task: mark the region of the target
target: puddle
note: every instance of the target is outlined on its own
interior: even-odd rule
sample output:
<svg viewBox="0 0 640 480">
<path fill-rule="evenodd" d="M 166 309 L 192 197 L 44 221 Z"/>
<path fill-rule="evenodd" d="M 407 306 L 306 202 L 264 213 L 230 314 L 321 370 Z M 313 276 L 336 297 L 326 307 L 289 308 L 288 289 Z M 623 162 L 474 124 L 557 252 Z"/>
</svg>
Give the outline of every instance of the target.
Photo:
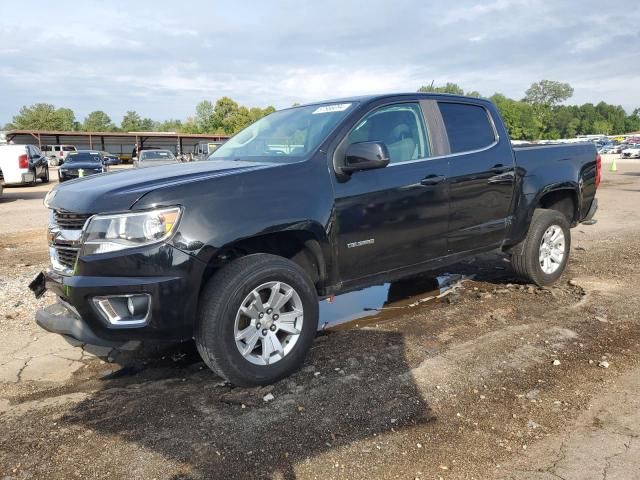
<svg viewBox="0 0 640 480">
<path fill-rule="evenodd" d="M 360 290 L 342 294 L 320 302 L 320 309 L 319 330 L 339 330 L 353 328 L 394 318 L 402 311 L 433 303 L 461 286 L 462 282 L 472 277 L 456 274 L 444 274 L 437 277 L 421 277 L 373 286 Z"/>
</svg>

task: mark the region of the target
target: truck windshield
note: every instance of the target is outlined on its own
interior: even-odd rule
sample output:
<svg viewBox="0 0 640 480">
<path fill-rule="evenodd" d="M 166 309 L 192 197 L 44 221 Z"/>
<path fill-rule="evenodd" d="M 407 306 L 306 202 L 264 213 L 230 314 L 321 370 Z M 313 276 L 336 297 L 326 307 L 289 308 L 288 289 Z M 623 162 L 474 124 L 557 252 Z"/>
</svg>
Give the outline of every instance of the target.
<svg viewBox="0 0 640 480">
<path fill-rule="evenodd" d="M 275 112 L 259 120 L 237 134 L 211 154 L 208 158 L 214 160 L 220 159 L 291 163 L 299 160 L 317 147 L 357 103 L 349 102 L 347 103 L 333 103 L 296 107 Z"/>
</svg>

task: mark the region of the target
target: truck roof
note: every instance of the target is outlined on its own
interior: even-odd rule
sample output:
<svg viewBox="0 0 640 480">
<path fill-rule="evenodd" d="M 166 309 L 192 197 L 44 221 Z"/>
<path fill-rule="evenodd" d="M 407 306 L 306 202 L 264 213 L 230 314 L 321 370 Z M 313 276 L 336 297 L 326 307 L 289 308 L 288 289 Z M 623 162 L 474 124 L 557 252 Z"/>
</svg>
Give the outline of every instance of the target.
<svg viewBox="0 0 640 480">
<path fill-rule="evenodd" d="M 374 94 L 339 98 L 320 101 L 310 102 L 298 106 L 307 106 L 323 104 L 347 102 L 367 102 L 381 99 L 394 97 L 394 98 L 406 96 L 406 97 L 419 98 L 431 98 L 436 97 L 445 99 L 445 98 L 470 100 L 485 102 L 490 102 L 487 99 L 479 97 L 472 97 L 445 93 L 425 92 L 400 92 L 396 93 Z"/>
</svg>

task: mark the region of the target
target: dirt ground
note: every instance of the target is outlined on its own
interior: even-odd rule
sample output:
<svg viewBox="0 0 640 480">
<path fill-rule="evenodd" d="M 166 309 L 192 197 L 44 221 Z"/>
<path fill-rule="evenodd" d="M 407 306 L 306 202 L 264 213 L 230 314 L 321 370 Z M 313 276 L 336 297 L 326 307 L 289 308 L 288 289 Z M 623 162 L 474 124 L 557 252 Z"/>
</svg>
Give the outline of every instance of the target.
<svg viewBox="0 0 640 480">
<path fill-rule="evenodd" d="M 255 389 L 231 388 L 205 368 L 191 344 L 111 350 L 71 344 L 36 327 L 33 310 L 54 300 L 49 294 L 36 302 L 25 285 L 48 262 L 44 232 L 47 214 L 41 202 L 47 187 L 6 189 L 0 201 L 0 380 L 0 479 L 48 478 L 225 479 L 229 478 L 320 479 L 640 479 L 640 235 L 640 162 L 627 161 L 614 174 L 606 169 L 599 195 L 598 225 L 573 229 L 570 268 L 556 286 L 541 289 L 515 281 L 508 261 L 488 255 L 450 268 L 449 272 L 476 276 L 440 299 L 420 303 L 426 293 L 401 302 L 388 304 L 381 314 L 350 328 L 320 333 L 301 371 L 270 387 Z M 396 286 L 410 290 L 414 280 Z"/>
</svg>

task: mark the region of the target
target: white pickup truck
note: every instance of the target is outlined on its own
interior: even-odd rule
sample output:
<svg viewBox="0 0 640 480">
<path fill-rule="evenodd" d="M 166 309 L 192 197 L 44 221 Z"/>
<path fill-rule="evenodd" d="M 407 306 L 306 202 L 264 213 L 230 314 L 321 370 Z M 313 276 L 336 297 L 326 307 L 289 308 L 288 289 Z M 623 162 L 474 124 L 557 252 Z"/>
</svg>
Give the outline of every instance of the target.
<svg viewBox="0 0 640 480">
<path fill-rule="evenodd" d="M 0 181 L 6 185 L 25 184 L 34 185 L 39 177 L 43 183 L 49 182 L 49 171 L 48 162 L 46 157 L 36 145 L 0 145 Z"/>
</svg>

